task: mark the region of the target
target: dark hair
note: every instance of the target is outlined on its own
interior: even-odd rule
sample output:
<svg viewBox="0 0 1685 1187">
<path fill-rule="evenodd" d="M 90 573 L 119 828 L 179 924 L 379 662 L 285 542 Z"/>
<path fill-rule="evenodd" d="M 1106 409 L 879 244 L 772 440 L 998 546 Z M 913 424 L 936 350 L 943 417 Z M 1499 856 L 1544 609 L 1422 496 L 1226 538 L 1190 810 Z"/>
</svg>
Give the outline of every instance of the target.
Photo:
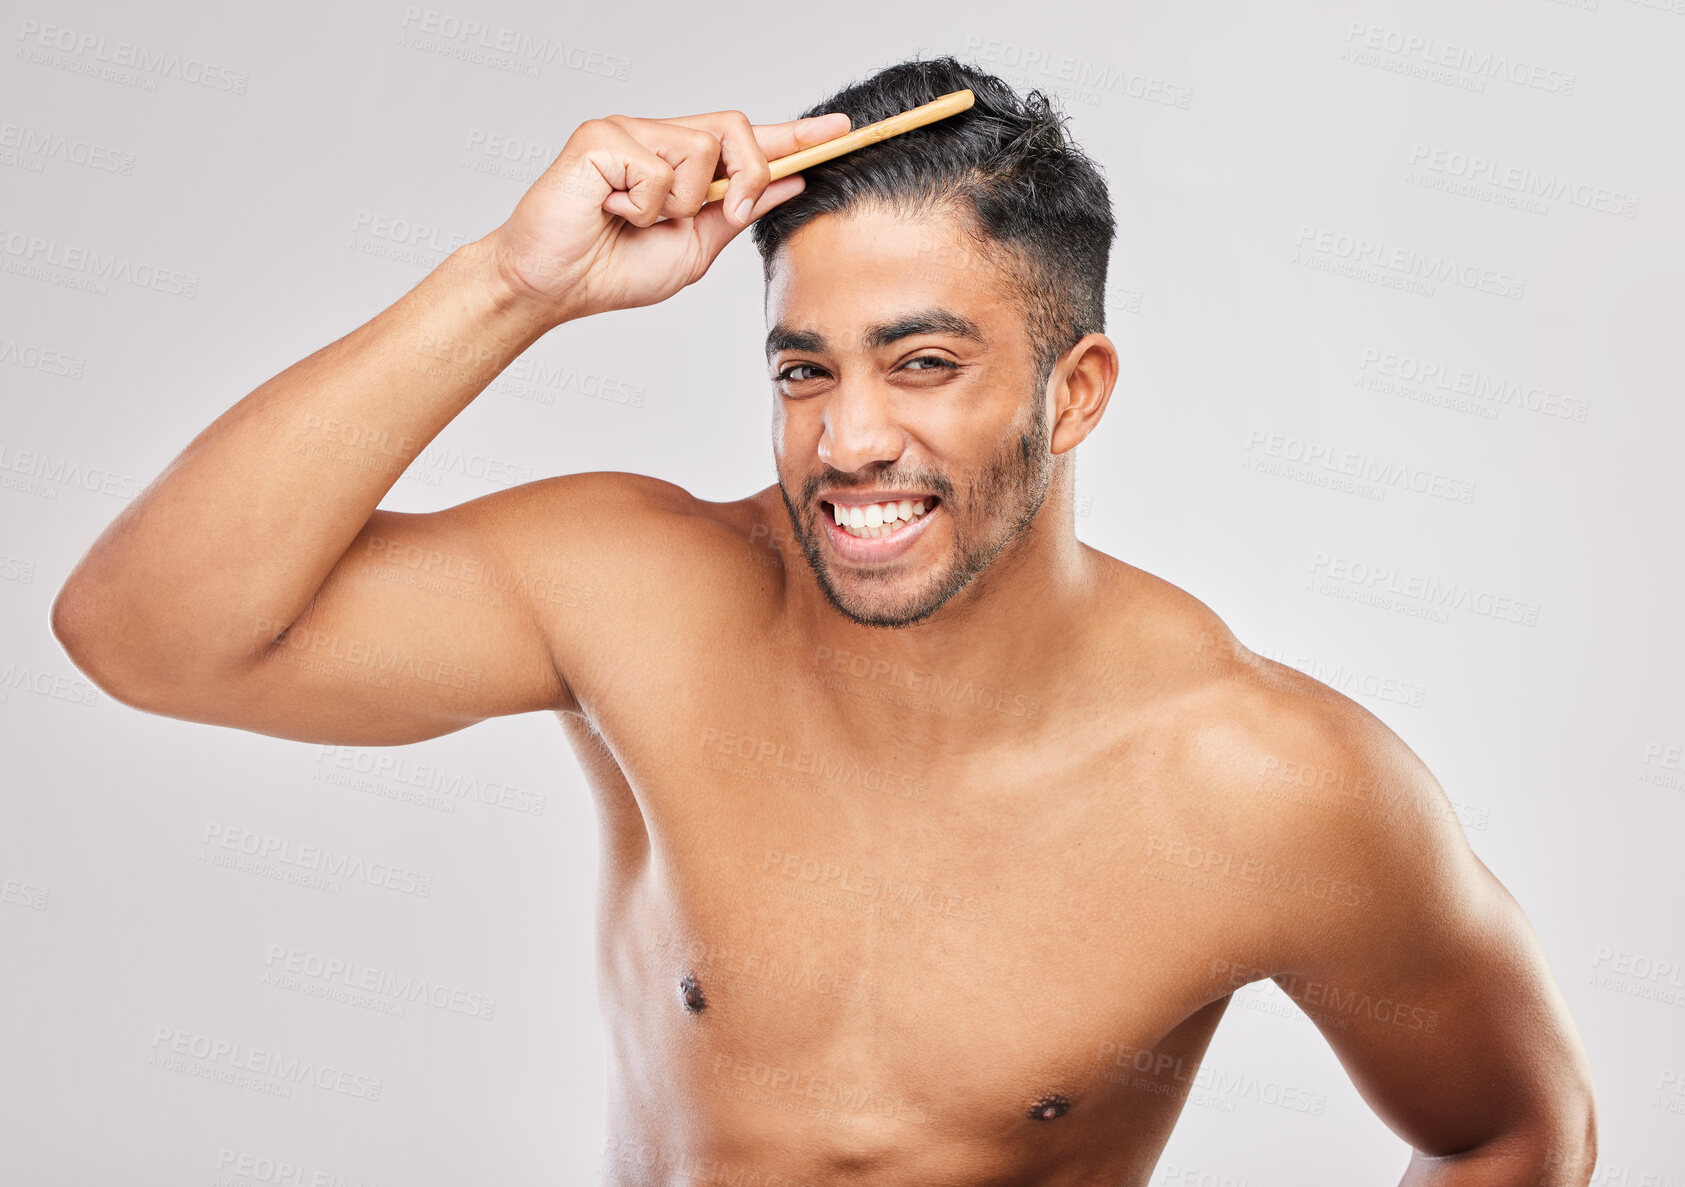
<svg viewBox="0 0 1685 1187">
<path fill-rule="evenodd" d="M 811 106 L 802 117 L 843 111 L 856 129 L 966 87 L 974 92 L 971 109 L 803 170 L 805 189 L 758 219 L 750 230 L 769 280 L 775 254 L 791 235 L 814 218 L 873 202 L 911 213 L 952 205 L 982 255 L 1012 277 L 1042 386 L 1058 357 L 1085 334 L 1104 330 L 1104 289 L 1115 224 L 1101 168 L 1066 136 L 1063 117 L 1044 93 L 1032 89 L 1023 99 L 1002 79 L 945 56 L 897 63 Z"/>
</svg>

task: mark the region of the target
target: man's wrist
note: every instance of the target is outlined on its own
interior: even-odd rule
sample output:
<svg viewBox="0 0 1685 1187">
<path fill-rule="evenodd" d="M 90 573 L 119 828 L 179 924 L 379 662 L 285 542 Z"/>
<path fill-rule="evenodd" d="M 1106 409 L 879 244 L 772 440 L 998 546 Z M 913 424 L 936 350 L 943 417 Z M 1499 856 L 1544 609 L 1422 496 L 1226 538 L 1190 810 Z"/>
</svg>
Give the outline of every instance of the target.
<svg viewBox="0 0 1685 1187">
<path fill-rule="evenodd" d="M 523 278 L 511 250 L 495 232 L 465 245 L 452 254 L 452 265 L 481 288 L 493 313 L 500 321 L 513 322 L 532 331 L 535 337 L 575 318 L 577 314 L 555 298 L 536 289 Z"/>
<path fill-rule="evenodd" d="M 498 263 L 496 247 L 483 239 L 458 247 L 383 318 L 395 335 L 393 344 L 416 352 L 414 363 L 429 375 L 446 376 L 471 384 L 478 391 L 551 329 L 569 319 L 564 312 L 511 288 Z"/>
</svg>

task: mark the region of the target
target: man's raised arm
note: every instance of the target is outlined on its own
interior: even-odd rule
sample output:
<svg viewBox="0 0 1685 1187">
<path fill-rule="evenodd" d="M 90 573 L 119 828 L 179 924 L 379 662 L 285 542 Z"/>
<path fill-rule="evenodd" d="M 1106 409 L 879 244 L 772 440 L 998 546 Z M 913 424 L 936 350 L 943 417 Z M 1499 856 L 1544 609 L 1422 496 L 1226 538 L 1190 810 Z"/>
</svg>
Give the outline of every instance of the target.
<svg viewBox="0 0 1685 1187">
<path fill-rule="evenodd" d="M 571 704 L 554 637 L 581 621 L 577 604 L 534 591 L 568 590 L 592 528 L 567 511 L 580 505 L 661 514 L 660 485 L 631 476 L 583 475 L 532 484 L 423 516 L 376 510 L 379 502 L 412 459 L 513 359 L 556 324 L 595 313 L 656 303 L 701 277 L 723 247 L 751 221 L 803 188 L 799 175 L 770 184 L 767 160 L 848 131 L 843 115 L 754 127 L 737 111 L 660 120 L 615 116 L 583 123 L 502 227 L 456 253 L 387 311 L 263 384 L 212 423 L 107 528 L 69 577 L 52 606 L 52 630 L 78 665 L 116 699 L 155 712 L 302 739 L 372 744 L 419 741 L 491 716 Z M 732 178 L 725 201 L 703 206 L 715 173 Z M 439 584 L 441 565 L 464 589 Z"/>
</svg>

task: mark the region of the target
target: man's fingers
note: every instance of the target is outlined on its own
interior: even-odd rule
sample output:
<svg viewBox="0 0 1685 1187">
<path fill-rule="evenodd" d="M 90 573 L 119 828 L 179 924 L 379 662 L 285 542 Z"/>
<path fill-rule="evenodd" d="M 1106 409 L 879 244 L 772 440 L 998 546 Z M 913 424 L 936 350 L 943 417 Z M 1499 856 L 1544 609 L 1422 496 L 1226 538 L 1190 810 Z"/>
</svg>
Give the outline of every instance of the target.
<svg viewBox="0 0 1685 1187">
<path fill-rule="evenodd" d="M 721 135 L 721 171 L 732 180 L 721 205 L 727 216 L 739 226 L 746 226 L 753 218 L 752 209 L 771 180 L 768 161 L 756 138 L 754 129 L 742 112 L 732 112 Z"/>
<path fill-rule="evenodd" d="M 612 189 L 622 192 L 609 195 L 602 208 L 644 228 L 659 219 L 709 214 L 703 200 L 716 172 L 732 180 L 726 196 L 718 205 L 724 226 L 714 227 L 710 218 L 704 233 L 713 254 L 751 221 L 801 190 L 783 186 L 768 200 L 771 160 L 835 138 L 851 129 L 848 115 L 839 112 L 771 125 L 752 125 L 741 111 L 725 111 L 655 120 L 616 115 L 601 120 L 624 157 L 618 170 L 607 160 L 595 160 Z"/>
<path fill-rule="evenodd" d="M 671 197 L 659 212 L 666 217 L 688 217 L 701 208 L 716 171 L 721 145 L 716 132 L 673 119 L 665 121 L 615 115 L 604 118 L 608 123 L 669 164 L 673 174 L 668 187 Z"/>
<path fill-rule="evenodd" d="M 741 111 L 727 110 L 697 115 L 672 117 L 659 121 L 704 130 L 723 140 L 728 132 L 747 126 L 752 133 L 757 147 L 764 158 L 770 160 L 789 155 L 801 149 L 836 138 L 851 130 L 851 119 L 844 113 L 832 113 L 778 124 L 752 125 Z"/>
<path fill-rule="evenodd" d="M 754 132 L 761 148 L 769 160 L 789 155 L 804 148 L 834 139 L 851 131 L 851 119 L 844 113 L 837 112 L 779 124 L 754 126 Z"/>
<path fill-rule="evenodd" d="M 593 150 L 586 156 L 613 192 L 606 194 L 602 209 L 620 216 L 638 226 L 649 226 L 658 219 L 670 193 L 674 175 L 672 167 L 665 159 L 634 144 Z"/>
<path fill-rule="evenodd" d="M 722 148 L 719 173 L 733 180 L 722 204 L 730 218 L 742 227 L 765 211 L 757 207 L 752 214 L 739 215 L 738 211 L 745 200 L 757 201 L 769 178 L 767 162 L 848 133 L 852 124 L 846 113 L 834 113 L 771 125 L 752 125 L 741 111 L 728 110 L 691 116 L 675 117 L 662 121 L 707 131 L 718 138 Z"/>
<path fill-rule="evenodd" d="M 775 181 L 767 185 L 754 203 L 747 220 L 741 223 L 727 217 L 724 202 L 705 205 L 695 219 L 694 228 L 702 244 L 705 259 L 711 264 L 728 243 L 749 224 L 783 202 L 800 193 L 805 187 L 804 181 L 798 173 Z"/>
</svg>

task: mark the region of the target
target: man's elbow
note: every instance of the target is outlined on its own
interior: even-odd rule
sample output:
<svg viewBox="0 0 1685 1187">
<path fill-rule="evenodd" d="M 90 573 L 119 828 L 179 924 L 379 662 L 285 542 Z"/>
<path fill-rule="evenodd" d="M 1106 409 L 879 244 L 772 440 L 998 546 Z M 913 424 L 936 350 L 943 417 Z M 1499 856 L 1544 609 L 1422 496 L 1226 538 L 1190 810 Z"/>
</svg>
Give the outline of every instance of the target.
<svg viewBox="0 0 1685 1187">
<path fill-rule="evenodd" d="M 1514 1181 L 1527 1187 L 1587 1187 L 1592 1177 L 1597 1159 L 1597 1129 L 1595 1100 L 1590 1083 L 1577 1081 L 1564 1087 L 1553 1102 L 1550 1117 L 1521 1130 L 1501 1144 L 1518 1166 Z"/>
<path fill-rule="evenodd" d="M 1527 1120 L 1515 1120 L 1509 1127 L 1472 1147 L 1431 1155 L 1418 1148 L 1400 1187 L 1588 1187 L 1597 1161 L 1596 1107 L 1589 1084 L 1577 1082 L 1563 1087 L 1545 1106 L 1545 1111 Z"/>
<path fill-rule="evenodd" d="M 49 624 L 52 635 L 75 665 L 92 679 L 95 684 L 105 687 L 93 672 L 99 651 L 97 630 L 93 625 L 90 607 L 80 587 L 73 578 L 60 588 L 51 605 Z"/>
<path fill-rule="evenodd" d="M 81 584 L 73 577 L 60 589 L 51 606 L 49 622 L 51 633 L 74 665 L 101 691 L 122 704 L 152 712 L 160 712 L 147 690 L 146 682 L 122 663 L 121 630 L 111 625 Z"/>
<path fill-rule="evenodd" d="M 1594 1171 L 1598 1152 L 1596 1099 L 1588 1062 L 1576 1043 L 1573 1074 L 1564 1077 L 1553 1104 L 1551 1121 L 1545 1128 L 1545 1147 L 1549 1155 L 1538 1187 L 1586 1187 Z"/>
<path fill-rule="evenodd" d="M 1595 1100 L 1591 1085 L 1587 1083 L 1576 1085 L 1572 1092 L 1566 1092 L 1559 1119 L 1547 1130 L 1544 1145 L 1546 1155 L 1538 1183 L 1539 1187 L 1585 1187 L 1591 1180 L 1597 1159 L 1597 1129 Z"/>
</svg>

